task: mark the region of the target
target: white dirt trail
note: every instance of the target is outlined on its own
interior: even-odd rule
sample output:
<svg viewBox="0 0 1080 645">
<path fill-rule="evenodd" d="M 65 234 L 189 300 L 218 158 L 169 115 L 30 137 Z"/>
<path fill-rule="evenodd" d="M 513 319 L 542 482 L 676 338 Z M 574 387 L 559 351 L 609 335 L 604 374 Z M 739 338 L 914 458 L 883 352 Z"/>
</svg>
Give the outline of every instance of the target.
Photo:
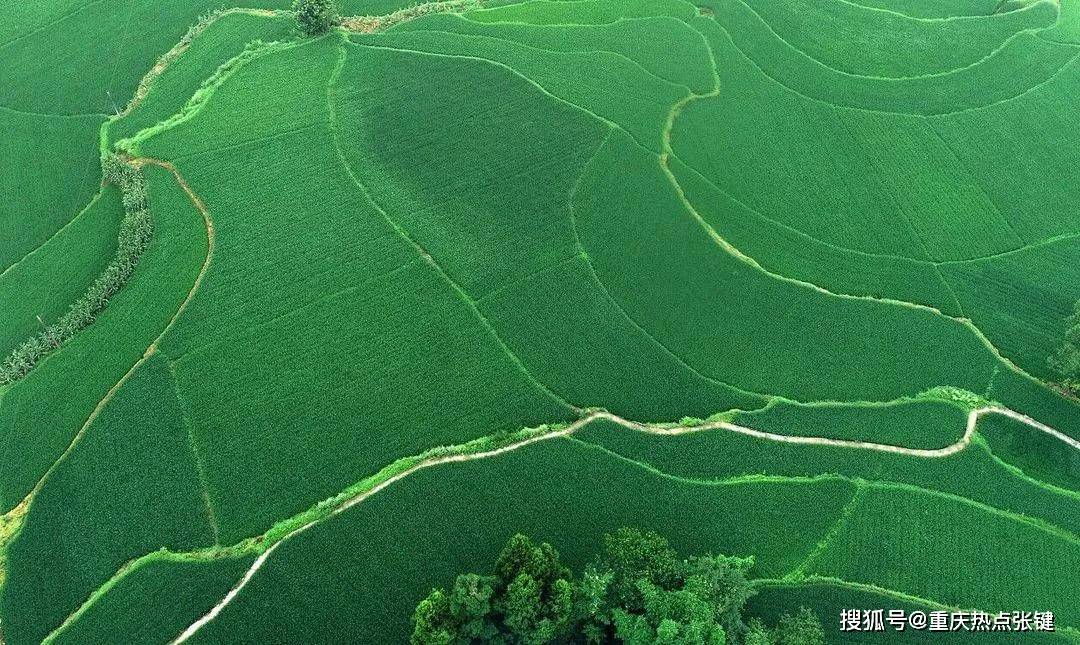
<svg viewBox="0 0 1080 645">
<path fill-rule="evenodd" d="M 569 436 L 594 421 L 607 420 L 629 429 L 650 434 L 670 436 L 717 430 L 732 432 L 764 440 L 794 444 L 828 446 L 840 448 L 871 450 L 922 458 L 943 458 L 964 450 L 970 443 L 980 418 L 987 415 L 998 414 L 1015 420 L 1033 429 L 1058 439 L 1076 450 L 1080 450 L 1080 441 L 1030 417 L 1007 408 L 996 406 L 987 406 L 970 410 L 964 434 L 955 442 L 941 448 L 931 449 L 909 448 L 897 445 L 814 436 L 785 435 L 753 429 L 724 421 L 708 422 L 693 426 L 675 426 L 638 423 L 605 411 L 593 411 L 565 428 L 537 435 L 491 450 L 440 456 L 422 460 L 413 466 L 346 500 L 333 509 L 329 515 L 303 525 L 286 534 L 259 555 L 235 586 L 205 614 L 185 629 L 170 645 L 178 645 L 185 642 L 222 612 L 246 586 L 280 545 L 329 517 L 339 514 L 359 504 L 396 482 L 420 470 L 439 465 L 477 460 L 496 456 L 547 440 Z"/>
</svg>

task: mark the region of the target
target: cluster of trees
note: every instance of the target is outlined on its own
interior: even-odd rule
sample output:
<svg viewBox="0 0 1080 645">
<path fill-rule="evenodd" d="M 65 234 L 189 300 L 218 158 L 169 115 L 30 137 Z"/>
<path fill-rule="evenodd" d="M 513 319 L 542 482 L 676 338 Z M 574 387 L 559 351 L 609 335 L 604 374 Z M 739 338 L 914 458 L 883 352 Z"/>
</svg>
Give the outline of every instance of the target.
<svg viewBox="0 0 1080 645">
<path fill-rule="evenodd" d="M 756 619 L 747 624 L 741 615 L 745 602 L 753 594 L 747 575 L 753 559 L 706 555 L 680 559 L 664 537 L 653 532 L 624 528 L 605 536 L 603 553 L 577 579 L 560 561 L 558 552 L 548 543 L 537 545 L 521 534 L 512 536 L 498 557 L 493 575 L 462 574 L 450 589 L 435 589 L 414 609 L 412 643 L 416 645 L 442 645 L 473 642 L 538 645 L 548 643 L 704 644 L 743 643 L 747 645 L 817 645 L 825 643 L 822 627 L 814 613 L 802 607 L 796 616 L 784 615 L 777 627 L 770 629 Z"/>
<path fill-rule="evenodd" d="M 1058 350 L 1049 360 L 1049 366 L 1059 377 L 1061 386 L 1076 395 L 1080 395 L 1080 301 L 1076 302 L 1073 313 L 1067 320 L 1067 328 L 1064 341 Z"/>
<path fill-rule="evenodd" d="M 69 340 L 79 331 L 93 322 L 111 298 L 128 280 L 153 235 L 153 224 L 149 211 L 148 190 L 143 173 L 112 154 L 103 161 L 104 181 L 117 185 L 121 191 L 125 214 L 120 224 L 116 253 L 111 261 L 80 298 L 53 324 L 43 326 L 43 330 L 20 345 L 0 364 L 0 385 L 8 384 L 27 374 L 49 353 Z"/>
<path fill-rule="evenodd" d="M 296 15 L 301 31 L 307 36 L 317 36 L 327 33 L 332 27 L 338 23 L 339 18 L 335 0 L 294 0 L 293 9 Z"/>
</svg>

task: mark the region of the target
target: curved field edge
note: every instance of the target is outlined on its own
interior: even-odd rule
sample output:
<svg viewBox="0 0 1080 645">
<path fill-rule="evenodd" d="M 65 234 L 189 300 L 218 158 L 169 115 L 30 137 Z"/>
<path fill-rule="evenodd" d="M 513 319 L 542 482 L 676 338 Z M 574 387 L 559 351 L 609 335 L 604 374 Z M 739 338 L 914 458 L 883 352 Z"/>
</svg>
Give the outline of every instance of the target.
<svg viewBox="0 0 1080 645">
<path fill-rule="evenodd" d="M 102 123 L 100 130 L 100 151 L 103 164 L 111 156 L 108 132 L 110 124 L 127 116 L 137 109 L 161 75 L 189 49 L 194 40 L 223 18 L 239 15 L 277 17 L 289 12 L 240 7 L 211 12 L 194 24 L 175 46 L 160 57 L 155 65 L 142 79 L 135 94 L 124 109 Z M 36 480 L 35 484 L 18 504 L 13 501 L 0 518 L 6 526 L 0 540 L 0 590 L 3 585 L 3 555 L 5 546 L 17 532 L 28 509 L 34 491 L 38 489 L 58 463 L 70 452 L 95 417 L 141 362 L 137 362 L 112 386 L 78 430 L 67 447 Z M 171 172 L 181 187 L 201 214 L 205 222 L 209 247 L 202 271 L 193 288 L 157 339 L 147 348 L 142 360 L 155 351 L 157 343 L 184 311 L 209 264 L 213 245 L 213 225 L 205 206 L 170 163 L 149 159 L 134 159 L 126 154 L 114 158 L 137 171 L 147 165 L 159 166 Z M 394 24 L 434 11 L 457 11 L 470 3 L 454 1 L 450 2 L 430 3 L 394 12 Z M 233 60 L 228 61 L 212 74 L 188 102 L 196 107 L 206 97 L 203 92 L 227 76 L 231 69 L 250 55 L 246 50 Z M 15 381 L 0 385 L 0 408 L 6 395 L 15 385 Z M 40 361 L 33 366 L 40 367 L 52 357 L 56 348 L 49 347 Z M 72 338 L 88 328 L 90 324 L 80 327 Z M 19 380 L 35 370 L 31 369 L 20 376 Z M 149 216 L 147 220 L 152 230 L 153 220 Z"/>
<path fill-rule="evenodd" d="M 60 636 L 122 580 L 153 562 L 175 560 L 214 560 L 222 558 L 253 557 L 252 565 L 222 599 L 206 614 L 186 629 L 176 642 L 183 642 L 216 617 L 246 584 L 280 545 L 309 529 L 353 507 L 393 484 L 423 469 L 450 463 L 478 460 L 496 456 L 550 439 L 569 437 L 592 422 L 602 420 L 613 422 L 629 430 L 667 436 L 710 431 L 728 431 L 744 433 L 765 440 L 799 443 L 838 445 L 853 449 L 883 450 L 887 452 L 903 451 L 928 458 L 934 458 L 934 452 L 886 445 L 787 435 L 772 435 L 720 421 L 703 422 L 696 425 L 664 424 L 639 424 L 601 410 L 594 410 L 571 424 L 545 425 L 516 432 L 484 437 L 460 445 L 435 448 L 418 455 L 400 459 L 304 512 L 276 524 L 264 534 L 248 538 L 230 546 L 218 546 L 184 553 L 154 552 L 127 563 L 87 599 L 82 606 L 50 634 L 48 642 Z M 1020 516 L 953 495 L 937 493 L 947 498 L 960 500 L 982 510 L 1024 523 L 1074 541 L 1076 537 L 1034 519 Z M 942 450 L 955 452 L 968 444 L 980 415 L 1007 414 L 1002 408 L 978 408 L 971 411 L 965 438 Z M 806 480 L 806 477 L 737 476 L 731 481 Z M 858 490 L 878 483 L 835 476 L 840 480 L 853 482 Z M 880 483 L 886 487 L 893 487 L 928 493 L 933 492 L 915 486 Z M 827 535 L 808 556 L 807 562 L 826 546 Z M 796 568 L 785 579 L 799 578 L 800 568 Z M 683 479 L 655 471 L 661 477 Z M 633 462 L 649 471 L 655 470 L 643 464 Z M 1071 446 L 1080 450 L 1080 444 Z"/>
<path fill-rule="evenodd" d="M 233 16 L 249 16 L 278 19 L 291 13 L 283 10 L 234 7 L 214 10 L 200 17 L 170 50 L 161 55 L 139 82 L 133 95 L 124 108 L 104 120 L 99 127 L 99 153 L 104 167 L 112 149 L 136 148 L 134 144 L 145 132 L 141 131 L 130 142 L 125 139 L 111 144 L 109 133 L 110 126 L 130 116 L 137 110 L 166 70 L 191 48 L 196 39 L 220 21 Z M 197 88 L 192 96 L 179 112 L 163 122 L 145 129 L 147 135 L 185 120 L 213 93 L 213 89 L 259 50 L 298 45 L 304 41 L 257 43 L 223 64 Z M 343 23 L 358 31 L 371 31 L 385 29 L 420 16 L 443 12 L 460 12 L 479 7 L 479 0 L 450 0 L 448 1 L 423 3 L 403 8 L 382 16 L 361 16 L 343 19 Z M 0 375 L 0 398 L 7 386 L 22 378 L 68 339 L 59 342 L 53 341 L 54 331 L 47 329 L 44 333 L 34 335 L 22 343 L 6 358 L 5 365 L 11 367 L 13 376 Z M 87 298 L 93 287 L 93 283 L 84 296 L 73 303 L 72 309 Z M 74 215 L 72 221 L 99 198 L 96 194 L 89 204 Z M 28 361 L 23 355 L 36 349 L 37 358 Z M 93 320 L 74 329 L 68 338 L 92 323 Z M 98 277 L 99 281 L 105 279 L 109 271 L 108 266 Z M 122 280 L 117 288 L 121 288 L 126 280 Z M 36 252 L 36 247 L 26 255 Z"/>
<path fill-rule="evenodd" d="M 933 308 L 901 300 L 863 296 L 851 296 L 841 293 L 834 293 L 813 284 L 766 271 L 752 258 L 743 253 L 718 235 L 715 231 L 702 222 L 706 229 L 724 249 L 739 259 L 777 279 L 789 281 L 825 294 L 842 298 L 852 298 L 884 301 L 890 304 L 912 307 L 916 309 L 927 309 L 935 314 L 958 321 L 978 337 L 983 344 L 1001 361 L 1010 369 L 1026 376 L 1028 374 L 1002 354 L 984 333 L 969 319 L 948 316 Z M 691 95 L 674 104 L 669 112 L 668 121 L 665 131 L 668 140 L 676 117 L 683 106 L 694 100 L 715 94 L 715 90 L 705 95 Z M 681 197 L 681 186 L 676 182 L 672 182 Z M 665 153 L 673 155 L 670 150 L 670 142 L 665 147 Z M 684 201 L 687 207 L 693 213 L 693 204 Z M 611 125 L 620 130 L 621 126 Z M 586 112 L 590 112 L 584 108 L 580 108 Z"/>
<path fill-rule="evenodd" d="M 43 466 L 44 474 L 27 483 L 29 490 L 19 503 L 0 519 L 0 578 L 7 573 L 6 558 L 16 555 L 12 549 L 19 541 L 39 494 L 47 488 L 69 457 L 79 457 L 78 447 L 94 422 L 117 396 L 129 391 L 125 387 L 141 367 L 156 355 L 156 334 L 175 320 L 190 297 L 193 282 L 197 282 L 197 272 L 193 265 L 190 271 L 177 270 L 188 259 L 205 263 L 207 246 L 191 241 L 203 222 L 174 177 L 162 169 L 154 169 L 151 180 L 161 191 L 163 202 L 172 206 L 161 220 L 159 232 L 148 251 L 146 273 L 138 274 L 131 285 L 136 291 L 122 291 L 115 305 L 105 313 L 101 324 L 74 341 L 84 346 L 83 339 L 106 335 L 120 325 L 133 327 L 123 336 L 121 346 L 108 352 L 65 349 L 55 355 L 66 367 L 72 361 L 86 369 L 87 361 L 118 379 L 107 391 L 101 392 L 93 386 L 88 391 L 94 398 L 86 403 L 93 406 L 85 420 L 71 428 L 72 433 L 63 435 L 64 446 L 56 445 L 58 456 Z M 9 579 L 0 588 L 0 601 L 6 603 L 11 587 Z M 36 381 L 26 383 L 24 388 L 35 385 Z M 64 396 L 65 387 L 57 395 Z"/>
<path fill-rule="evenodd" d="M 180 112 L 160 123 L 115 144 L 118 149 L 127 149 L 131 154 L 138 155 L 140 142 L 193 117 L 207 101 L 216 89 L 244 64 L 263 55 L 304 44 L 296 42 L 280 42 L 256 46 L 249 49 L 223 65 L 200 87 Z M 1023 376 L 1031 376 L 1002 353 L 984 333 L 969 318 L 949 315 L 935 308 L 907 301 L 881 297 L 859 296 L 833 292 L 811 283 L 771 272 L 725 240 L 706 221 L 700 220 L 701 224 L 718 242 L 723 249 L 743 261 L 775 278 L 811 288 L 829 296 L 883 301 L 889 304 L 929 310 L 934 314 L 959 322 L 975 335 L 1007 368 Z M 696 214 L 693 204 L 686 200 L 682 188 L 666 163 L 669 156 L 674 156 L 671 146 L 670 139 L 676 118 L 684 106 L 695 100 L 715 95 L 719 91 L 718 87 L 705 94 L 692 94 L 672 105 L 664 131 L 664 149 L 661 155 L 661 164 L 680 197 L 684 201 L 691 213 Z M 415 10 L 395 13 L 397 22 L 377 25 L 370 30 L 381 30 L 414 17 L 441 11 L 460 11 L 470 8 L 471 3 L 450 2 L 421 5 Z M 689 19 L 685 23 L 698 31 Z"/>
<path fill-rule="evenodd" d="M 207 641 L 212 642 L 223 639 L 228 640 L 227 634 L 236 634 L 231 630 L 238 629 L 246 633 L 244 625 L 252 625 L 251 621 L 254 617 L 252 613 L 262 616 L 257 622 L 256 630 L 267 628 L 265 623 L 276 625 L 270 629 L 302 629 L 306 626 L 314 626 L 320 619 L 302 615 L 293 617 L 281 616 L 281 624 L 278 626 L 277 614 L 266 614 L 267 604 L 267 592 L 272 589 L 277 589 L 283 582 L 282 575 L 291 580 L 291 575 L 301 573 L 306 562 L 310 562 L 311 557 L 309 552 L 305 551 L 305 547 L 310 548 L 312 541 L 325 546 L 328 539 L 332 543 L 355 530 L 354 521 L 359 521 L 367 528 L 376 531 L 386 513 L 398 518 L 398 513 L 415 512 L 413 504 L 425 504 L 416 496 L 430 494 L 432 486 L 439 486 L 435 483 L 437 475 L 430 473 L 418 482 L 414 482 L 403 488 L 404 500 L 394 497 L 392 502 L 383 497 L 375 503 L 374 511 L 362 511 L 360 517 L 367 517 L 367 520 L 355 520 L 356 515 L 351 515 L 349 520 L 342 519 L 347 525 L 338 522 L 326 528 L 330 533 L 319 531 L 302 540 L 296 547 L 299 551 L 286 546 L 285 563 L 271 565 L 268 573 L 259 574 L 262 563 L 252 569 L 216 608 L 188 630 L 177 640 L 182 641 L 199 633 L 203 626 L 214 625 L 209 636 L 202 635 L 200 642 Z M 652 479 L 653 475 L 633 469 L 622 471 L 622 465 L 596 453 L 588 451 L 579 451 L 574 448 L 575 441 L 554 442 L 550 448 L 543 451 L 536 449 L 525 451 L 511 461 L 502 460 L 498 463 L 476 462 L 470 467 L 463 466 L 445 472 L 445 476 L 450 477 L 444 482 L 453 489 L 450 483 L 460 487 L 466 481 L 477 477 L 490 467 L 495 481 L 503 482 L 508 476 L 514 482 L 518 469 L 530 466 L 534 467 L 549 460 L 554 464 L 561 463 L 561 458 L 568 458 L 571 454 L 581 456 L 581 465 L 596 464 L 599 469 L 595 471 L 594 476 L 611 476 L 614 468 L 626 473 L 628 477 L 636 478 L 640 486 L 646 480 L 660 482 Z M 756 477 L 752 476 L 714 481 L 690 481 L 682 482 L 669 480 L 663 482 L 665 486 L 683 486 L 683 484 L 693 484 L 684 488 L 688 491 L 697 490 L 692 496 L 702 494 L 709 496 L 713 495 L 704 491 L 729 489 L 732 485 L 764 486 L 819 485 L 833 487 L 845 483 L 841 488 L 847 492 L 841 495 L 836 488 L 828 488 L 839 495 L 831 501 L 836 502 L 827 514 L 827 518 L 834 518 L 833 511 L 840 511 L 839 506 L 855 488 L 851 482 L 844 483 L 844 479 L 829 476 L 809 477 Z M 568 473 L 564 473 L 554 479 L 561 482 L 550 490 L 535 490 L 528 486 L 522 488 L 523 499 L 517 501 L 532 500 L 524 503 L 524 508 L 529 510 L 530 504 L 537 503 L 541 506 L 536 508 L 552 509 L 551 504 L 556 504 L 555 509 L 564 504 L 568 507 L 563 513 L 568 512 L 576 503 L 574 491 L 575 484 L 566 482 L 567 478 L 571 483 L 576 479 Z M 498 507 L 508 511 L 512 508 L 516 508 L 516 493 L 512 484 L 509 491 L 503 491 L 502 485 L 495 485 L 493 491 L 483 493 L 475 502 L 480 505 L 479 509 L 465 512 L 470 518 L 472 512 L 486 509 L 487 513 L 495 512 Z M 499 527 L 494 533 L 517 530 L 524 528 L 515 523 L 525 517 L 529 517 L 528 526 L 534 527 L 528 531 L 539 531 L 554 539 L 570 526 L 578 526 L 572 519 L 568 525 L 562 518 L 557 523 L 563 525 L 559 533 L 553 533 L 544 527 L 555 518 L 531 517 L 534 511 L 527 510 L 516 513 L 522 517 L 509 523 L 500 520 Z M 432 507 L 436 514 L 453 523 L 457 527 L 450 533 L 466 530 L 462 523 L 469 524 L 469 519 L 460 519 L 459 514 L 466 507 L 456 508 L 462 500 L 456 500 L 450 505 L 456 507 L 448 513 L 443 507 L 443 503 L 450 503 L 450 498 L 437 503 Z M 372 618 L 375 622 L 371 624 L 365 623 L 365 619 L 357 619 L 365 625 L 362 629 L 371 629 L 374 624 L 382 625 L 384 621 L 391 620 L 399 625 L 403 622 L 407 622 L 407 607 L 397 607 L 388 614 L 384 606 L 374 611 L 382 617 Z M 358 565 L 366 571 L 370 571 L 369 567 L 381 567 L 382 558 L 375 555 L 383 548 L 397 549 L 391 546 L 401 540 L 403 536 L 399 535 L 380 547 L 372 547 L 374 551 L 359 556 Z M 777 552 L 777 545 L 773 545 L 769 554 L 772 559 L 766 558 L 766 568 L 775 569 L 783 561 L 791 559 L 791 553 L 786 547 Z M 742 554 L 754 552 L 756 542 L 747 542 L 743 534 L 728 546 L 734 549 L 722 551 Z M 812 536 L 804 531 L 802 536 L 798 538 L 796 556 L 814 545 L 806 539 L 819 535 L 818 528 L 815 524 Z M 601 494 L 596 499 L 588 500 L 590 505 L 600 504 L 593 513 L 606 506 L 607 494 Z M 411 524 L 401 515 L 395 523 L 395 530 L 408 531 L 405 527 Z M 439 573 L 439 579 L 449 577 L 466 565 L 462 564 Z M 325 580 L 325 575 L 332 575 L 334 564 L 330 564 L 331 568 L 326 569 L 324 564 L 314 565 L 325 569 L 324 573 L 315 575 L 316 580 Z M 354 551 L 355 547 L 344 546 L 338 556 L 342 557 Z M 626 513 L 622 503 L 611 500 L 621 511 L 613 511 L 617 515 Z M 457 554 L 457 559 L 470 558 L 467 546 L 463 552 Z M 429 537 L 424 538 L 433 542 L 431 546 L 440 544 L 440 537 Z M 634 515 L 636 521 L 648 522 L 647 517 Z M 254 591 L 245 591 L 246 586 L 254 580 Z M 610 524 L 611 519 L 597 519 L 601 525 Z M 316 600 L 311 603 L 311 609 L 321 605 L 321 601 Z M 214 623 L 218 616 L 229 616 L 222 621 Z M 820 526 L 823 533 L 830 522 L 826 522 Z M 578 547 L 582 547 L 580 537 L 574 539 Z M 229 607 L 235 599 L 240 608 Z M 298 590 L 302 590 L 306 585 L 298 581 Z M 633 508 L 635 503 L 627 500 L 628 508 Z M 425 578 L 419 586 L 426 586 L 429 581 Z M 876 493 L 878 486 L 868 484 Z M 601 518 L 602 513 L 589 516 Z M 485 505 L 489 503 L 494 504 L 491 508 Z M 402 553 L 403 558 L 412 557 Z M 294 595 L 294 600 L 302 597 Z M 484 543 L 491 540 L 483 538 Z M 788 547 L 797 546 L 788 543 Z M 589 472 L 594 472 L 589 465 Z M 789 504 L 787 511 L 792 511 Z M 491 517 L 501 516 L 497 513 Z M 362 542 L 364 538 L 357 538 Z M 712 548 L 719 548 L 714 544 Z M 756 529 L 748 529 L 752 532 Z M 1043 535 L 1037 532 L 1037 536 Z"/>
</svg>

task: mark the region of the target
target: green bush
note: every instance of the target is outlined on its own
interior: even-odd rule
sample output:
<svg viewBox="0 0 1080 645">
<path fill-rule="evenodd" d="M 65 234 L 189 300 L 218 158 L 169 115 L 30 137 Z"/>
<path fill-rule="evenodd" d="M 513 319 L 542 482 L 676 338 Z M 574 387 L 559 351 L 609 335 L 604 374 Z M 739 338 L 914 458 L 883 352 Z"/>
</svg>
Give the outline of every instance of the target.
<svg viewBox="0 0 1080 645">
<path fill-rule="evenodd" d="M 740 614 L 752 591 L 746 575 L 754 560 L 707 555 L 681 559 L 661 534 L 625 527 L 604 536 L 604 551 L 577 581 L 559 561 L 559 553 L 547 543 L 537 545 L 520 533 L 509 540 L 497 560 L 494 575 L 483 576 L 472 573 L 459 575 L 450 590 L 435 589 L 417 605 L 413 615 L 414 631 L 411 638 L 413 645 L 428 645 L 464 642 L 541 644 L 566 642 L 651 644 L 674 643 L 721 645 L 725 643 L 758 643 L 762 645 L 817 645 L 825 642 L 820 623 L 812 611 L 802 608 L 796 617 L 783 616 L 778 627 L 770 631 L 757 620 L 748 627 Z"/>
<path fill-rule="evenodd" d="M 295 0 L 293 6 L 301 31 L 308 36 L 317 36 L 325 33 L 338 22 L 338 14 L 334 0 Z"/>
</svg>

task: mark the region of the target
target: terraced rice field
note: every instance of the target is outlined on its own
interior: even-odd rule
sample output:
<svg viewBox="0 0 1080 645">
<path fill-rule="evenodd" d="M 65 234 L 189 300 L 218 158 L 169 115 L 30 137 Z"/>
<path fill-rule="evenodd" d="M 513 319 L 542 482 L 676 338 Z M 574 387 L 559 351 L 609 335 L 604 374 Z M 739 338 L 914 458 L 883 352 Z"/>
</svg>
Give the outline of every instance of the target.
<svg viewBox="0 0 1080 645">
<path fill-rule="evenodd" d="M 577 568 L 593 559 L 604 533 L 626 525 L 661 530 L 680 552 L 754 556 L 752 614 L 769 620 L 802 604 L 817 609 L 830 638 L 847 643 L 837 618 L 842 607 L 1054 611 L 1058 630 L 1029 638 L 1064 643 L 1080 639 L 1080 405 L 1058 387 L 1046 360 L 1061 343 L 1080 290 L 1080 3 L 1076 0 L 696 0 L 458 0 L 412 8 L 403 0 L 341 1 L 342 25 L 317 38 L 301 38 L 286 0 L 233 0 L 225 11 L 207 0 L 42 0 L 0 10 L 0 319 L 0 355 L 45 336 L 129 248 L 121 222 L 137 200 L 101 170 L 115 158 L 145 180 L 152 235 L 130 276 L 92 317 L 0 386 L 0 643 L 407 642 L 415 603 L 462 572 L 484 570 L 513 532 L 550 542 Z"/>
</svg>

